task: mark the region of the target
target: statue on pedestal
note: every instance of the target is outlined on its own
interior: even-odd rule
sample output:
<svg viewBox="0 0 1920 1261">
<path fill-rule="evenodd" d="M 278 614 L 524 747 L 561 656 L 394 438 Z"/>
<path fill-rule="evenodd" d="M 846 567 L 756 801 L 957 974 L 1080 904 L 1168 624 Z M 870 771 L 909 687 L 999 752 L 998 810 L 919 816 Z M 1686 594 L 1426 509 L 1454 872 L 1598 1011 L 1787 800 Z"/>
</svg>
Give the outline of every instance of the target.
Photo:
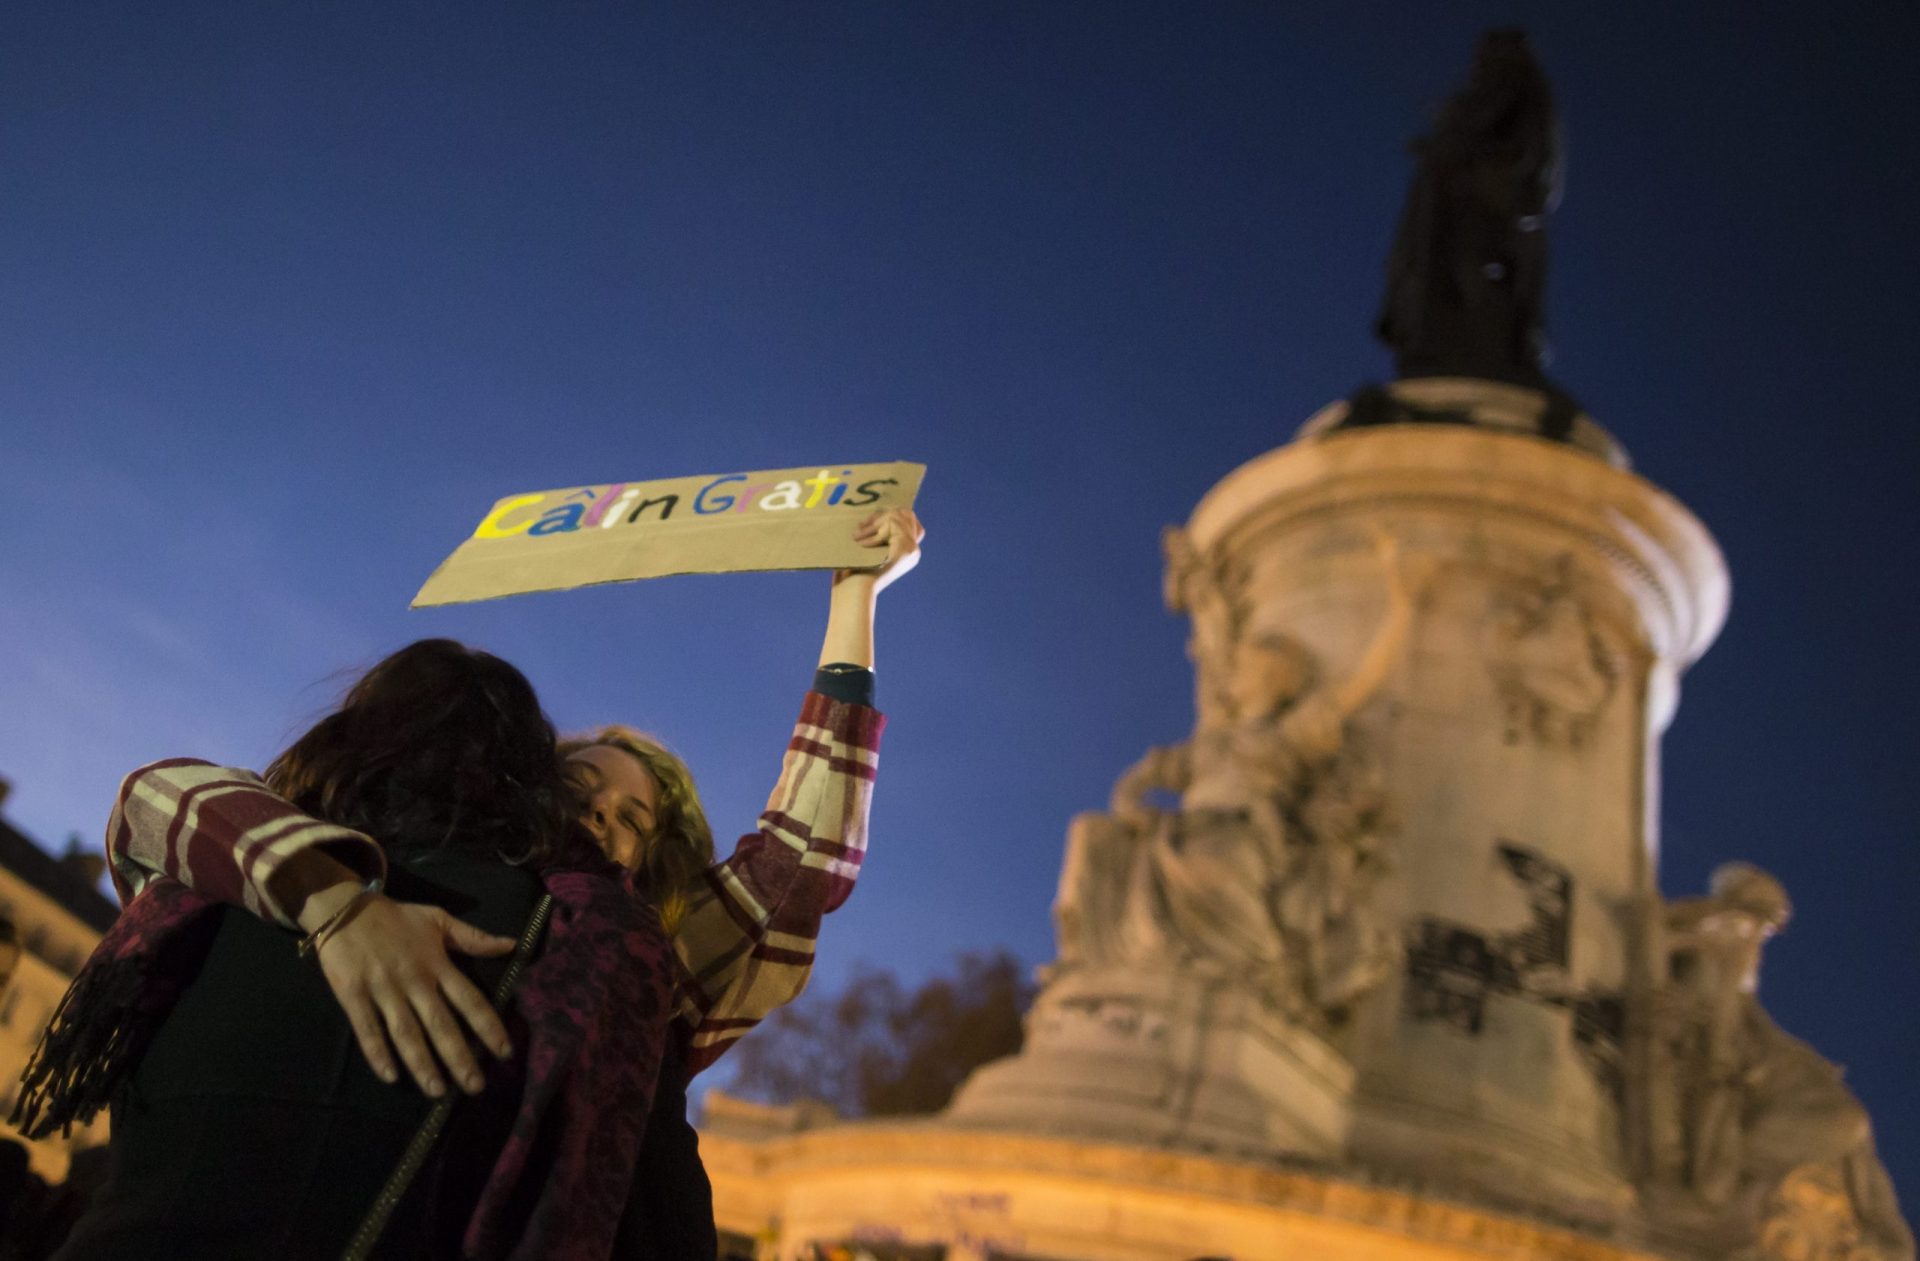
<svg viewBox="0 0 1920 1261">
<path fill-rule="evenodd" d="M 1666 911 L 1667 979 L 1655 996 L 1653 1060 L 1647 1085 L 1654 1103 L 1647 1190 L 1655 1215 L 1702 1224 L 1747 1241 L 1737 1254 L 1741 1261 L 1912 1261 L 1915 1244 L 1899 1213 L 1890 1182 L 1875 1153 L 1867 1113 L 1843 1082 L 1840 1069 L 1774 1024 L 1756 999 L 1761 948 L 1789 919 L 1790 905 L 1780 882 L 1756 868 L 1735 862 L 1715 870 L 1708 896 L 1674 901 Z"/>
<path fill-rule="evenodd" d="M 1398 963 L 1398 936 L 1373 911 L 1370 894 L 1386 863 L 1380 847 L 1384 802 L 1376 776 L 1348 733 L 1347 721 L 1377 690 L 1406 638 L 1412 607 L 1393 540 L 1381 534 L 1375 547 L 1385 576 L 1388 613 L 1356 669 L 1344 680 L 1327 680 L 1316 658 L 1296 638 L 1275 630 L 1247 631 L 1234 616 L 1220 576 L 1201 563 L 1180 532 L 1168 532 L 1170 603 L 1194 615 L 1193 655 L 1200 684 L 1196 732 L 1186 743 L 1151 750 L 1119 779 L 1107 814 L 1083 815 L 1074 822 L 1056 911 L 1062 967 L 1093 963 L 1152 964 L 1251 987 L 1272 1008 L 1315 1028 L 1324 1028 Z M 1149 800 L 1154 793 L 1179 794 L 1177 810 L 1160 809 Z"/>
<path fill-rule="evenodd" d="M 1470 398 L 1436 402 L 1404 388 L 1407 382 L 1425 378 L 1465 378 L 1522 387 L 1538 399 L 1523 426 L 1546 439 L 1578 445 L 1615 459 L 1610 438 L 1596 434 L 1579 405 L 1544 374 L 1549 357 L 1545 334 L 1546 220 L 1562 196 L 1564 168 L 1560 127 L 1549 82 L 1520 30 L 1493 30 L 1480 37 L 1469 81 L 1442 109 L 1431 131 L 1411 146 L 1418 163 L 1389 254 L 1386 289 L 1375 333 L 1394 352 L 1397 385 L 1364 385 L 1352 395 L 1336 429 L 1388 424 L 1498 424 L 1511 406 Z"/>
<path fill-rule="evenodd" d="M 1550 86 L 1522 31 L 1496 29 L 1481 36 L 1468 85 L 1447 102 L 1431 132 L 1412 145 L 1419 162 L 1389 259 L 1387 292 L 1376 331 L 1395 353 L 1399 376 L 1468 376 L 1545 389 L 1547 349 L 1543 331 L 1547 215 L 1558 202 L 1562 187 L 1561 139 Z"/>
</svg>

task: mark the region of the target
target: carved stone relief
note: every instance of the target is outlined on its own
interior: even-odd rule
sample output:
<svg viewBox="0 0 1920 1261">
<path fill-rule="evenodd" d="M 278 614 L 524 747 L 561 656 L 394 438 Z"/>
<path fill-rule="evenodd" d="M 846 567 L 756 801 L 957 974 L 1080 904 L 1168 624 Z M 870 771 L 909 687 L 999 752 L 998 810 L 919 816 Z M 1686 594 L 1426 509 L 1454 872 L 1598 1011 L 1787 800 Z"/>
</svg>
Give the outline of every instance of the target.
<svg viewBox="0 0 1920 1261">
<path fill-rule="evenodd" d="M 1058 1041 L 1071 1041 L 1083 1044 L 1093 1041 L 1120 1039 L 1157 1047 L 1169 1041 L 1170 1029 L 1165 1012 L 1151 1008 L 1137 1000 L 1111 997 L 1076 996 L 1043 1009 L 1038 1017 L 1048 1023 L 1044 1034 Z"/>
<path fill-rule="evenodd" d="M 1378 773 L 1348 719 L 1375 693 L 1405 641 L 1412 607 L 1392 539 L 1375 538 L 1388 593 L 1388 614 L 1352 675 L 1332 680 L 1307 646 L 1282 631 L 1247 632 L 1221 568 L 1196 554 L 1182 533 L 1167 532 L 1169 603 L 1192 614 L 1195 630 L 1190 646 L 1200 686 L 1196 732 L 1183 744 L 1150 750 L 1118 780 L 1108 812 L 1075 819 L 1055 910 L 1062 967 L 1119 963 L 1163 966 L 1250 989 L 1272 1008 L 1318 1029 L 1338 1024 L 1354 1001 L 1396 969 L 1399 939 L 1374 911 L 1374 889 L 1387 864 L 1381 840 L 1388 826 Z"/>
<path fill-rule="evenodd" d="M 1162 591 L 1168 609 L 1188 615 L 1191 627 L 1186 651 L 1195 671 L 1197 728 L 1207 728 L 1230 723 L 1224 671 L 1245 615 L 1244 601 L 1235 595 L 1236 584 L 1222 559 L 1200 554 L 1184 530 L 1170 525 L 1163 530 L 1162 543 L 1166 566 Z"/>
<path fill-rule="evenodd" d="M 1532 580 L 1509 579 L 1495 589 L 1482 635 L 1483 656 L 1501 699 L 1509 744 L 1527 740 L 1549 747 L 1577 749 L 1585 745 L 1602 710 L 1617 688 L 1622 666 L 1574 588 L 1571 557 L 1564 554 L 1554 560 L 1544 575 Z"/>
<path fill-rule="evenodd" d="M 1654 1034 L 1646 1089 L 1651 1121 L 1643 1192 L 1657 1217 L 1748 1241 L 1738 1255 L 1745 1261 L 1911 1261 L 1915 1248 L 1874 1148 L 1867 1113 L 1845 1085 L 1839 1068 L 1774 1024 L 1755 998 L 1762 947 L 1790 916 L 1790 904 L 1780 882 L 1756 868 L 1736 862 L 1715 871 L 1707 896 L 1676 900 L 1666 908 L 1665 974 L 1651 1004 Z"/>
<path fill-rule="evenodd" d="M 1865 1234 L 1840 1169 L 1830 1166 L 1808 1166 L 1791 1171 L 1767 1196 L 1756 1242 L 1742 1253 L 1742 1261 L 1879 1261 L 1885 1255 Z"/>
</svg>

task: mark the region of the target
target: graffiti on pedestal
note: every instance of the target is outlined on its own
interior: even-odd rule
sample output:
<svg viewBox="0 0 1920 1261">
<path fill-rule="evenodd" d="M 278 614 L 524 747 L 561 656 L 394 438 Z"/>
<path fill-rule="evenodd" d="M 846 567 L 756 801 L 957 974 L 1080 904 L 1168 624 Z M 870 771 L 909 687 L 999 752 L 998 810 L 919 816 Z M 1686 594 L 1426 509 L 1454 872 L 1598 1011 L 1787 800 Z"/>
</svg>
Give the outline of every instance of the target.
<svg viewBox="0 0 1920 1261">
<path fill-rule="evenodd" d="M 1102 1035 L 1121 1041 L 1161 1044 L 1168 1040 L 1169 1022 L 1164 1012 L 1150 1012 L 1140 1000 L 1125 997 L 1081 994 L 1067 997 L 1035 1016 L 1037 1020 L 1044 1019 L 1044 1030 L 1055 1035 L 1067 1032 Z"/>
<path fill-rule="evenodd" d="M 1502 864 L 1523 889 L 1531 912 L 1529 924 L 1497 940 L 1507 948 L 1502 957 L 1520 977 L 1516 984 L 1521 991 L 1526 991 L 1526 974 L 1540 969 L 1565 971 L 1570 958 L 1570 939 L 1572 876 L 1566 869 L 1521 846 L 1502 841 L 1495 849 Z"/>
<path fill-rule="evenodd" d="M 1576 1051 L 1608 1095 L 1617 1102 L 1622 1101 L 1624 1090 L 1624 1063 L 1621 1049 L 1625 1026 L 1625 1003 L 1623 995 L 1617 992 L 1591 992 L 1575 997 L 1570 1006 L 1573 1016 L 1573 1035 Z"/>
<path fill-rule="evenodd" d="M 1409 942 L 1406 961 L 1406 1009 L 1414 1019 L 1439 1021 L 1476 1037 L 1483 1029 L 1487 1000 L 1493 994 L 1540 996 L 1547 991 L 1562 991 L 1569 955 L 1572 877 L 1566 869 L 1527 848 L 1502 840 L 1495 849 L 1501 864 L 1525 892 L 1530 912 L 1528 923 L 1518 929 L 1491 936 L 1465 925 L 1435 917 L 1418 920 Z"/>
<path fill-rule="evenodd" d="M 814 1245 L 824 1261 L 938 1261 L 955 1256 L 978 1257 L 994 1261 L 1049 1261 L 1027 1251 L 1026 1235 L 1013 1225 L 1013 1202 L 1011 1194 L 996 1192 L 939 1192 L 934 1195 L 930 1215 L 935 1224 L 928 1237 L 912 1238 L 898 1226 L 888 1223 L 867 1223 L 856 1226 L 848 1240 Z"/>
<path fill-rule="evenodd" d="M 1575 993 L 1569 975 L 1573 882 L 1570 871 L 1528 847 L 1502 839 L 1495 847 L 1500 867 L 1520 886 L 1529 907 L 1528 921 L 1518 928 L 1494 934 L 1438 917 L 1423 917 L 1410 927 L 1405 960 L 1404 1012 L 1416 1022 L 1436 1022 L 1473 1038 L 1483 1034 L 1490 998 L 1504 995 L 1568 1011 L 1575 1050 L 1607 1091 L 1617 1098 L 1621 1087 L 1621 1037 L 1625 1020 L 1622 995 L 1592 987 Z"/>
</svg>

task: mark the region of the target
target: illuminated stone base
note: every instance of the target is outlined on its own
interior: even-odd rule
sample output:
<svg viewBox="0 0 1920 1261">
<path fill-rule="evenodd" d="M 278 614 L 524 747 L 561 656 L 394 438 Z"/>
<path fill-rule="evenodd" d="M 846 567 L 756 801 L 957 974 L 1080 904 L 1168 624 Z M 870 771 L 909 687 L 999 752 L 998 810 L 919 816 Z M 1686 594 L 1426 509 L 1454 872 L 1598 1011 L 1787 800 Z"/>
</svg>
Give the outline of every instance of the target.
<svg viewBox="0 0 1920 1261">
<path fill-rule="evenodd" d="M 700 1147 L 714 1185 L 719 1229 L 757 1241 L 764 1261 L 799 1261 L 814 1244 L 859 1243 L 877 1257 L 943 1257 L 948 1261 L 1184 1261 L 1230 1257 L 1238 1261 L 1351 1261 L 1519 1258 L 1559 1261 L 1652 1261 L 1660 1255 L 1627 1242 L 1593 1238 L 1576 1230 L 1321 1170 L 1129 1145 L 956 1128 L 941 1121 L 841 1124 L 794 1130 L 806 1121 L 782 1110 L 765 1109 L 712 1095 Z"/>
<path fill-rule="evenodd" d="M 1074 968 L 1055 975 L 1034 1005 L 1021 1054 L 985 1066 L 968 1078 L 945 1115 L 953 1125 L 1232 1151 L 1329 1157 L 1345 1151 L 1354 1072 L 1341 1056 L 1312 1034 L 1270 1013 L 1251 995 L 1234 987 L 1172 974 L 1123 969 Z"/>
</svg>

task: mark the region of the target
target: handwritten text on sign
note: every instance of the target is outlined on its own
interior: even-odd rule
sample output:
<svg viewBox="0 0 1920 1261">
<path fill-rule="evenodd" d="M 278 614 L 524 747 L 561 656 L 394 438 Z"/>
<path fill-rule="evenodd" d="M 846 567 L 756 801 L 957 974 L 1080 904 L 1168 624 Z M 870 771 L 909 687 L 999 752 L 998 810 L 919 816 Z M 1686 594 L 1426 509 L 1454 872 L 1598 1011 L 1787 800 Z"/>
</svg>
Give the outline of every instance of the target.
<svg viewBox="0 0 1920 1261">
<path fill-rule="evenodd" d="M 673 574 L 762 570 L 854 568 L 875 564 L 876 553 L 851 541 L 855 523 L 873 511 L 911 506 L 925 471 L 921 464 L 890 463 L 724 474 L 594 486 L 510 496 L 497 502 L 463 544 L 435 572 L 412 602 L 421 607 Z"/>
</svg>

